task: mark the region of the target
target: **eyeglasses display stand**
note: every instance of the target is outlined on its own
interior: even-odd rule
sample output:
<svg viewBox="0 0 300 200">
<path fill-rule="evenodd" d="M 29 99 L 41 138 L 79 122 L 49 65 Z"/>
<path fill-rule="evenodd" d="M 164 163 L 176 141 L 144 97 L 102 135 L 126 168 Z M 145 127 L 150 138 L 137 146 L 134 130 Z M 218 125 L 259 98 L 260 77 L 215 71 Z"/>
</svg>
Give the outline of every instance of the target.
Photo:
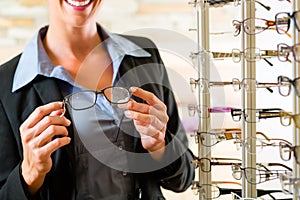
<svg viewBox="0 0 300 200">
<path fill-rule="evenodd" d="M 209 37 L 209 18 L 210 0 L 192 0 L 189 4 L 193 5 L 196 11 L 196 20 L 197 26 L 196 33 L 197 47 L 195 67 L 198 73 L 198 80 L 210 80 L 210 58 L 209 54 L 210 50 Z M 213 187 L 207 187 L 212 185 L 212 173 L 204 173 L 199 166 L 196 188 L 200 200 L 209 199 L 213 199 L 212 190 Z M 241 168 L 249 167 L 250 168 L 255 168 L 257 164 L 256 153 L 256 143 L 253 139 L 247 148 L 243 145 L 242 150 L 242 157 Z M 250 61 L 241 56 L 241 78 L 246 79 L 256 79 L 256 62 Z M 242 0 L 240 3 L 241 13 L 242 20 L 256 17 L 256 10 L 255 5 L 257 1 L 248 0 L 246 1 Z M 240 49 L 250 49 L 249 55 L 255 55 L 255 50 L 251 51 L 251 50 L 256 48 L 256 34 L 247 34 L 242 30 L 241 35 Z M 249 183 L 246 179 L 244 173 L 242 173 L 242 197 L 246 197 L 250 199 L 257 199 L 257 185 Z M 251 108 L 256 108 L 256 91 L 248 92 L 246 90 L 242 90 L 241 95 L 241 109 Z M 248 123 L 245 121 L 245 117 L 242 117 L 241 125 L 242 135 L 242 140 L 244 141 L 248 138 L 256 138 L 256 123 Z M 211 98 L 209 90 L 198 87 L 197 98 L 199 105 L 204 105 L 199 109 L 204 109 L 210 106 Z M 198 142 L 198 158 L 211 159 L 211 147 L 206 146 Z M 209 117 L 205 118 L 199 117 L 198 132 L 206 132 L 211 128 L 210 126 L 211 122 Z M 294 126 L 293 141 L 294 145 L 300 145 L 300 129 L 295 127 Z M 300 98 L 294 95 L 293 102 L 294 113 L 300 113 Z M 293 73 L 294 77 L 300 77 L 300 69 L 299 63 L 294 60 L 292 61 L 293 67 Z M 293 160 L 293 178 L 297 179 L 300 175 L 300 166 Z M 300 33 L 295 28 L 292 34 L 293 44 L 300 43 Z M 299 184 L 295 185 L 293 197 L 294 200 L 299 199 L 299 194 L 296 192 L 299 191 Z M 293 10 L 300 10 L 300 2 L 297 0 L 292 1 L 293 6 Z M 253 112 L 248 112 L 247 117 L 255 121 L 256 113 L 254 109 Z M 248 28 L 253 30 L 257 28 L 255 24 L 250 23 Z M 252 177 L 256 177 L 256 173 L 254 169 Z M 202 164 L 209 165 L 209 162 L 203 162 Z M 202 166 L 202 169 L 204 168 L 208 169 L 209 166 Z M 205 189 L 205 195 L 200 191 Z M 254 85 L 249 87 L 256 87 Z"/>
<path fill-rule="evenodd" d="M 300 129 L 294 126 L 294 128 L 293 141 L 294 145 L 300 145 Z M 294 108 L 293 112 L 296 113 L 300 113 L 300 99 L 294 92 L 294 98 L 293 96 L 294 102 Z M 300 177 L 300 166 L 294 160 L 293 165 L 293 178 L 296 179 Z M 294 77 L 299 77 L 300 75 L 300 68 L 299 62 L 296 62 L 295 59 L 293 61 Z M 293 33 L 293 43 L 295 44 L 300 43 L 300 32 L 298 31 L 294 28 Z M 293 192 L 294 190 L 293 199 L 299 199 L 300 194 L 298 193 L 300 189 L 296 187 L 299 187 L 299 184 L 295 184 L 294 187 Z M 297 0 L 293 1 L 293 10 L 300 10 L 300 2 Z"/>
</svg>

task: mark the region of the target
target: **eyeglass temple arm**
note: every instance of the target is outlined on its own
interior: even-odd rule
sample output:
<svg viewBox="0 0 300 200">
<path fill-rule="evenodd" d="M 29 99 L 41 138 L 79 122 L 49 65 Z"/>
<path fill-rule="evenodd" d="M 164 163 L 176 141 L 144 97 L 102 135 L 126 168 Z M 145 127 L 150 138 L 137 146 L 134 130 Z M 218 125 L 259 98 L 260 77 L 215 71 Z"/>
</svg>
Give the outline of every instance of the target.
<svg viewBox="0 0 300 200">
<path fill-rule="evenodd" d="M 293 171 L 292 168 L 289 167 L 281 163 L 259 163 L 263 166 L 280 166 L 288 170 L 289 171 Z"/>
<path fill-rule="evenodd" d="M 232 57 L 232 53 L 224 52 L 211 52 L 213 56 L 214 59 L 221 58 L 227 58 Z"/>
<path fill-rule="evenodd" d="M 254 1 L 263 7 L 267 10 L 270 11 L 271 7 L 264 4 L 258 1 Z"/>
</svg>

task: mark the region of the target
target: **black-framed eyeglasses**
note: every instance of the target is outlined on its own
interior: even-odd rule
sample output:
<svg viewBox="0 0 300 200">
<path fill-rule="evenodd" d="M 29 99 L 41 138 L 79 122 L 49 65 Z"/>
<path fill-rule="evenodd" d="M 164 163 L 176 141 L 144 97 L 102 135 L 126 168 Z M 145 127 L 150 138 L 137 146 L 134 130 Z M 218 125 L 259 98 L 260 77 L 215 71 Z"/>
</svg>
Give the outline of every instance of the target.
<svg viewBox="0 0 300 200">
<path fill-rule="evenodd" d="M 286 12 L 280 12 L 275 15 L 275 17 L 276 29 L 279 34 L 284 34 L 288 32 L 290 27 L 291 20 L 293 19 L 295 27 L 299 32 L 300 30 L 300 10 L 290 13 Z"/>
<path fill-rule="evenodd" d="M 95 105 L 97 101 L 98 95 L 100 95 L 104 96 L 107 101 L 112 104 L 123 104 L 129 102 L 131 96 L 130 92 L 127 88 L 115 86 L 111 86 L 97 91 L 95 90 L 84 90 L 73 93 L 64 97 L 63 102 L 63 111 L 62 116 L 65 114 L 66 110 L 66 105 L 71 106 L 69 107 L 76 111 L 85 110 L 91 108 Z"/>
<path fill-rule="evenodd" d="M 233 109 L 231 110 L 231 114 L 233 121 L 237 122 L 240 121 L 242 116 L 244 116 L 245 121 L 249 123 L 256 123 L 260 121 L 260 119 L 272 118 L 276 117 L 280 117 L 280 112 L 283 110 L 279 108 L 273 108 L 259 109 L 255 109 L 247 108 L 245 109 Z"/>
<path fill-rule="evenodd" d="M 216 199 L 222 195 L 226 195 L 234 193 L 240 195 L 238 196 L 242 195 L 242 189 L 238 188 L 228 188 L 220 187 L 216 184 L 201 184 L 200 181 L 193 181 L 192 184 L 191 188 L 194 192 L 195 195 L 201 195 L 203 199 L 209 200 L 214 199 Z M 271 190 L 261 189 L 257 189 L 257 196 L 260 197 L 267 195 L 271 197 L 273 199 L 277 199 L 273 197 L 274 192 L 275 193 L 282 193 L 282 191 L 280 190 Z M 245 198 L 241 198 L 244 200 L 253 200 L 250 198 L 251 199 Z M 256 198 L 262 200 L 265 198 Z"/>
<path fill-rule="evenodd" d="M 295 62 L 300 62 L 300 43 L 295 44 L 291 46 L 288 45 L 284 43 L 280 43 L 277 45 L 278 57 L 279 61 L 286 62 L 286 61 L 290 61 L 289 56 L 292 51 L 292 53 Z"/>
<path fill-rule="evenodd" d="M 293 86 L 295 90 L 296 95 L 299 97 L 300 97 L 300 77 L 298 77 L 294 79 L 293 80 L 285 76 L 278 76 L 277 80 L 278 80 L 279 91 L 280 95 L 284 96 L 288 96 L 290 94 L 291 90 L 291 86 Z"/>
<path fill-rule="evenodd" d="M 294 157 L 297 164 L 300 164 L 300 146 L 293 146 L 289 144 L 284 142 L 280 142 L 280 155 L 281 159 L 285 161 L 289 161 L 291 158 L 292 151 L 294 153 Z"/>
<path fill-rule="evenodd" d="M 279 178 L 280 174 L 286 174 L 290 172 L 290 170 L 269 170 L 266 166 L 262 165 L 259 166 L 255 168 L 251 167 L 246 167 L 244 168 L 237 164 L 233 164 L 232 167 L 232 176 L 237 180 L 241 180 L 242 177 L 242 173 L 244 173 L 246 180 L 251 184 L 257 184 L 261 183 L 275 179 Z"/>
</svg>

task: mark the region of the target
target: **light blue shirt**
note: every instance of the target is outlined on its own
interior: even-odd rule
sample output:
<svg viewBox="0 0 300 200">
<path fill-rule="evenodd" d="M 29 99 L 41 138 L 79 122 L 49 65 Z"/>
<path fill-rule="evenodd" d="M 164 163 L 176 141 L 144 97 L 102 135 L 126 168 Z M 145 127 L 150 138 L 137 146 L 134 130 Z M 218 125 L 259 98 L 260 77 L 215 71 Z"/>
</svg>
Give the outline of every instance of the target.
<svg viewBox="0 0 300 200">
<path fill-rule="evenodd" d="M 18 65 L 15 74 L 13 83 L 12 92 L 16 91 L 29 83 L 38 75 L 42 75 L 48 77 L 52 77 L 60 79 L 66 81 L 75 86 L 78 87 L 68 72 L 61 66 L 54 66 L 47 54 L 44 48 L 41 37 L 44 37 L 47 31 L 48 27 L 44 27 L 38 31 L 25 48 Z M 121 62 L 125 55 L 130 55 L 136 57 L 147 57 L 152 56 L 140 47 L 125 38 L 118 35 L 110 33 L 101 26 L 101 29 L 105 38 L 105 44 L 108 52 L 112 61 L 113 67 L 113 83 L 115 79 Z"/>
<path fill-rule="evenodd" d="M 45 35 L 47 31 L 48 27 L 44 27 L 38 31 L 26 47 L 21 57 L 15 73 L 13 84 L 12 91 L 13 92 L 21 88 L 29 83 L 38 75 L 42 75 L 48 77 L 56 78 L 67 82 L 73 86 L 73 89 L 67 88 L 62 88 L 62 93 L 65 97 L 69 93 L 84 89 L 86 89 L 76 83 L 71 75 L 65 70 L 63 66 L 54 66 L 54 65 L 48 56 L 42 43 L 42 39 Z M 125 38 L 120 36 L 116 34 L 113 34 L 98 25 L 98 30 L 102 31 L 105 41 L 103 42 L 109 54 L 112 61 L 113 71 L 113 76 L 112 83 L 114 83 L 117 77 L 119 67 L 121 62 L 125 55 L 130 55 L 136 57 L 147 57 L 152 56 L 140 47 Z M 102 107 L 108 114 L 112 114 L 111 106 L 110 106 L 108 100 L 107 102 L 103 96 L 98 96 L 97 102 L 98 106 Z"/>
</svg>

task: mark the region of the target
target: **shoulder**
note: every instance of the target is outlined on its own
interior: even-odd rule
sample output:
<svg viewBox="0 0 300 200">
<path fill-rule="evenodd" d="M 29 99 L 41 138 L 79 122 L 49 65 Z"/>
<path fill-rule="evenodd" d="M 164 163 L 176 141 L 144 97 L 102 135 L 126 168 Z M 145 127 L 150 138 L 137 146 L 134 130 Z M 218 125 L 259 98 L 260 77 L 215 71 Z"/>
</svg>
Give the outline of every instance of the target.
<svg viewBox="0 0 300 200">
<path fill-rule="evenodd" d="M 21 55 L 22 54 L 20 54 L 16 56 L 10 60 L 1 65 L 0 66 L 0 75 L 1 77 L 6 75 L 7 76 L 10 71 L 10 73 L 14 73 L 14 72 L 19 62 Z"/>
<path fill-rule="evenodd" d="M 19 62 L 21 55 L 21 53 L 5 63 L 1 65 L 0 66 L 0 78 L 1 82 L 0 87 L 0 93 L 2 93 L 4 89 L 6 89 L 11 90 L 12 86 L 13 79 L 15 71 Z"/>
<path fill-rule="evenodd" d="M 120 34 L 122 35 L 118 35 L 125 38 L 129 40 L 139 46 L 145 49 L 149 49 L 147 48 L 153 49 L 151 48 L 157 49 L 156 45 L 155 44 L 151 39 L 144 37 L 140 36 L 124 35 Z"/>
</svg>

